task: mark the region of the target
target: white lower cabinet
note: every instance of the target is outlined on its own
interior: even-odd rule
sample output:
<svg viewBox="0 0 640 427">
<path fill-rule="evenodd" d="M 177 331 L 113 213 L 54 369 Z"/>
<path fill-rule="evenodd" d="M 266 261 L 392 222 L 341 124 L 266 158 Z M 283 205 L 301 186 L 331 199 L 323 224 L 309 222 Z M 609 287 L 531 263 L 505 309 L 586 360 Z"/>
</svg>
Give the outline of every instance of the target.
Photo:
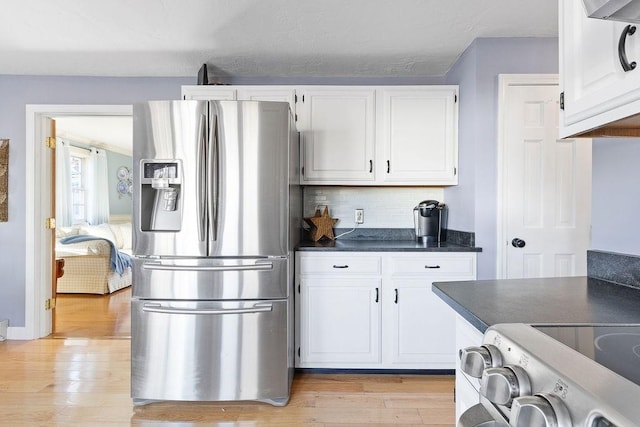
<svg viewBox="0 0 640 427">
<path fill-rule="evenodd" d="M 472 253 L 444 253 L 360 252 L 298 252 L 296 258 L 298 287 L 296 292 L 297 334 L 297 367 L 306 368 L 367 369 L 454 369 L 456 364 L 455 353 L 455 317 L 451 309 L 431 291 L 433 281 L 452 280 L 473 280 L 476 274 L 476 255 Z"/>
</svg>

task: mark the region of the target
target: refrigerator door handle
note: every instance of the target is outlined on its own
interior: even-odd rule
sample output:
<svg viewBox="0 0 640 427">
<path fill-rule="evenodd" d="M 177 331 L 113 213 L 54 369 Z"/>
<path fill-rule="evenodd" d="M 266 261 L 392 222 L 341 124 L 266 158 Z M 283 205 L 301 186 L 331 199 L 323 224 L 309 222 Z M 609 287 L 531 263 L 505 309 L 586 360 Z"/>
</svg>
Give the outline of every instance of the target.
<svg viewBox="0 0 640 427">
<path fill-rule="evenodd" d="M 219 140 L 218 130 L 217 115 L 213 114 L 211 118 L 211 124 L 209 144 L 210 144 L 206 157 L 207 181 L 207 207 L 209 223 L 208 222 L 209 232 L 209 240 L 213 241 L 217 241 L 217 223 L 218 181 Z"/>
<path fill-rule="evenodd" d="M 206 178 L 206 167 L 205 157 L 207 150 L 207 133 L 205 124 L 206 122 L 206 115 L 201 115 L 199 122 L 199 135 L 197 151 L 197 161 L 196 165 L 197 169 L 196 192 L 196 202 L 198 210 L 198 233 L 200 241 L 205 241 L 206 237 Z"/>
<path fill-rule="evenodd" d="M 143 304 L 142 311 L 147 312 L 167 314 L 181 314 L 204 315 L 214 315 L 237 314 L 245 314 L 267 312 L 271 312 L 273 308 L 272 304 L 268 303 L 256 303 L 253 307 L 245 308 L 221 309 L 193 309 L 185 308 L 165 307 L 158 303 Z"/>
<path fill-rule="evenodd" d="M 141 269 L 150 270 L 179 271 L 205 271 L 209 272 L 232 271 L 256 271 L 273 270 L 273 263 L 265 263 L 250 265 L 234 265 L 212 266 L 201 266 L 179 265 L 172 265 L 157 263 L 144 263 Z"/>
</svg>

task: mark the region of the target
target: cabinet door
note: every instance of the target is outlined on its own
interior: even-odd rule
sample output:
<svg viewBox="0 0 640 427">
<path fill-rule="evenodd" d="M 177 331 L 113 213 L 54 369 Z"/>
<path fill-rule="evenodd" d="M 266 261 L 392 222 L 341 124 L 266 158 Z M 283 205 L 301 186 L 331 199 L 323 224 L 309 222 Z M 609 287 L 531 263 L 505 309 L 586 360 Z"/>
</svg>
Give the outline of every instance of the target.
<svg viewBox="0 0 640 427">
<path fill-rule="evenodd" d="M 383 335 L 384 349 L 387 356 L 387 362 L 399 367 L 410 364 L 412 368 L 431 369 L 455 369 L 455 314 L 442 300 L 431 291 L 432 282 L 427 280 L 414 278 L 397 278 L 385 284 L 384 301 L 384 313 L 390 317 L 385 322 L 386 329 Z"/>
<path fill-rule="evenodd" d="M 384 153 L 379 166 L 380 174 L 384 183 L 416 185 L 443 184 L 457 184 L 457 134 L 458 120 L 457 87 L 448 86 L 434 87 L 425 88 L 386 88 L 382 90 L 381 103 L 381 137 Z"/>
<path fill-rule="evenodd" d="M 300 367 L 328 367 L 349 368 L 362 367 L 380 362 L 379 338 L 380 334 L 380 279 L 354 279 L 334 278 L 328 279 L 302 278 L 300 294 Z"/>
<path fill-rule="evenodd" d="M 236 89 L 229 86 L 219 86 L 198 85 L 194 86 L 182 86 L 182 97 L 186 100 L 236 100 Z"/>
<path fill-rule="evenodd" d="M 258 87 L 252 86 L 244 87 L 240 86 L 237 90 L 237 99 L 240 100 L 268 101 L 285 102 L 289 103 L 292 114 L 295 114 L 295 90 L 290 87 L 283 88 L 277 87 Z"/>
<path fill-rule="evenodd" d="M 301 163 L 303 167 L 302 184 L 314 184 L 341 185 L 373 183 L 375 176 L 374 172 L 375 114 L 374 110 L 375 90 L 346 88 L 303 88 L 298 95 L 297 109 L 299 118 L 298 129 L 302 133 L 303 146 Z"/>
<path fill-rule="evenodd" d="M 564 93 L 564 111 L 561 115 L 560 137 L 566 137 L 620 119 L 640 111 L 640 107 L 635 107 L 633 112 L 628 109 L 629 104 L 640 101 L 640 67 L 626 72 L 622 68 L 618 52 L 618 44 L 626 23 L 587 18 L 582 2 L 574 0 L 561 0 L 559 4 L 560 8 L 560 57 L 561 89 Z M 629 61 L 640 61 L 640 37 L 637 33 L 626 37 L 626 53 Z"/>
</svg>

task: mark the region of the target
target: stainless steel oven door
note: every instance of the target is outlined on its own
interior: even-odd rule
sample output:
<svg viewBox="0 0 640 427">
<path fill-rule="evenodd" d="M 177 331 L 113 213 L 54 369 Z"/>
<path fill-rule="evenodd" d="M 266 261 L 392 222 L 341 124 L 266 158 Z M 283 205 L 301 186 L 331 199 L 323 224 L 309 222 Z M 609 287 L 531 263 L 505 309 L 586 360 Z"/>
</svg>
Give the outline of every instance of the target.
<svg viewBox="0 0 640 427">
<path fill-rule="evenodd" d="M 133 257 L 133 287 L 132 296 L 145 299 L 190 300 L 201 300 L 280 299 L 287 298 L 289 294 L 288 257 L 232 258 L 143 258 Z"/>
<path fill-rule="evenodd" d="M 285 300 L 251 301 L 155 301 L 132 299 L 132 366 L 131 393 L 135 404 L 143 404 L 161 400 L 198 401 L 257 400 L 283 406 L 288 400 L 293 372 L 293 346 L 289 323 L 291 304 Z"/>
</svg>

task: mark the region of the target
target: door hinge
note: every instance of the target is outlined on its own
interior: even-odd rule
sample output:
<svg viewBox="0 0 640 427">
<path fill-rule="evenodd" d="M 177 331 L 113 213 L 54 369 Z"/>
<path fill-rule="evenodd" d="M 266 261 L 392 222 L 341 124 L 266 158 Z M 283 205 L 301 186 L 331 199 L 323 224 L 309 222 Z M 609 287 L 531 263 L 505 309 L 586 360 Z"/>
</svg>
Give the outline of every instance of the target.
<svg viewBox="0 0 640 427">
<path fill-rule="evenodd" d="M 56 148 L 56 141 L 55 137 L 47 137 L 45 141 L 45 145 L 49 148 L 54 149 Z"/>
<path fill-rule="evenodd" d="M 54 298 L 50 298 L 45 300 L 45 310 L 50 310 L 55 309 L 56 305 L 56 299 Z"/>
<path fill-rule="evenodd" d="M 560 95 L 560 109 L 563 110 L 564 110 L 564 92 L 561 92 Z"/>
<path fill-rule="evenodd" d="M 56 227 L 56 220 L 54 217 L 50 217 L 45 219 L 45 228 L 50 229 L 55 229 Z"/>
</svg>

